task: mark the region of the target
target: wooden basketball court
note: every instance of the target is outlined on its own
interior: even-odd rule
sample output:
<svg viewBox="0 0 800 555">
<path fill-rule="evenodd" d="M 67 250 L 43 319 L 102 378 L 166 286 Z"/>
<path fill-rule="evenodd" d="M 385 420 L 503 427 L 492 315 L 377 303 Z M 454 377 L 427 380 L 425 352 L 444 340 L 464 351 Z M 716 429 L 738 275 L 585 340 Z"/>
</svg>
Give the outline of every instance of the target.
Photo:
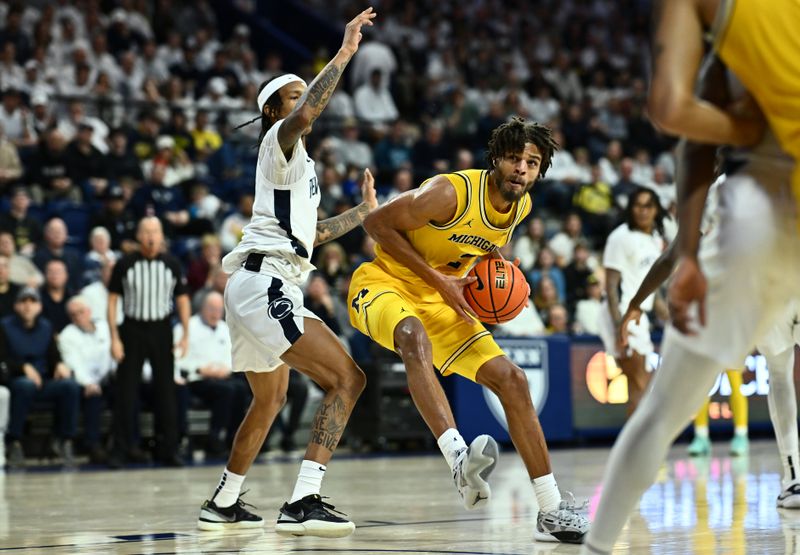
<svg viewBox="0 0 800 555">
<path fill-rule="evenodd" d="M 485 511 L 469 512 L 463 509 L 441 456 L 389 457 L 341 457 L 331 465 L 322 491 L 357 523 L 357 531 L 349 538 L 337 540 L 279 538 L 271 529 L 279 506 L 290 493 L 298 468 L 298 458 L 269 458 L 255 466 L 245 484 L 247 499 L 268 522 L 263 530 L 228 533 L 199 532 L 194 528 L 200 505 L 216 485 L 221 465 L 168 469 L 147 468 L 123 471 L 30 471 L 0 473 L 0 553 L 138 553 L 403 554 L 525 555 L 578 553 L 576 545 L 538 544 L 531 539 L 537 510 L 524 468 L 514 452 L 505 451 L 492 480 L 493 500 Z M 778 511 L 774 504 L 780 488 L 780 470 L 775 444 L 767 441 L 752 444 L 749 458 L 733 459 L 725 455 L 726 442 L 715 443 L 715 457 L 702 460 L 685 458 L 685 444 L 674 448 L 656 483 L 646 494 L 620 539 L 615 554 L 800 554 L 800 511 Z M 560 487 L 573 491 L 578 499 L 589 499 L 591 516 L 598 503 L 602 473 L 608 449 L 554 450 L 552 459 Z"/>
</svg>

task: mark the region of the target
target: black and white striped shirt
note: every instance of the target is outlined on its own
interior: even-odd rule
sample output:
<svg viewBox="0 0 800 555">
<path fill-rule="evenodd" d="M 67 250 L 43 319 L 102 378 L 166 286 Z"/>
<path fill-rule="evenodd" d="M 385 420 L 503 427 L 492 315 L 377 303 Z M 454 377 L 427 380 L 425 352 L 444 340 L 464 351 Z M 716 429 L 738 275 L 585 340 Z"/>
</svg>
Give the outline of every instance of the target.
<svg viewBox="0 0 800 555">
<path fill-rule="evenodd" d="M 173 311 L 173 296 L 188 294 L 186 280 L 177 259 L 168 254 L 160 254 L 152 259 L 147 259 L 140 253 L 126 255 L 116 263 L 108 287 L 110 292 L 121 295 L 123 302 L 123 310 L 126 320 L 150 322 L 163 321 L 169 318 Z"/>
</svg>

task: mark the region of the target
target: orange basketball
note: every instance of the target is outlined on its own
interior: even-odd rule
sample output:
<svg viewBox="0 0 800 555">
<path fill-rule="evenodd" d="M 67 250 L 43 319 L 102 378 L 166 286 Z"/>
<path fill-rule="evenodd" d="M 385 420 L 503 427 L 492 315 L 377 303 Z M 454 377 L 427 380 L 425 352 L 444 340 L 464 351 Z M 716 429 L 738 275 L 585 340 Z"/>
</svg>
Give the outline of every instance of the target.
<svg viewBox="0 0 800 555">
<path fill-rule="evenodd" d="M 509 321 L 518 315 L 526 305 L 530 292 L 530 288 L 521 270 L 511 262 L 501 259 L 483 259 L 471 269 L 468 276 L 477 276 L 478 280 L 466 286 L 464 290 L 465 297 L 467 302 L 481 321 L 485 323 L 497 324 Z"/>
</svg>

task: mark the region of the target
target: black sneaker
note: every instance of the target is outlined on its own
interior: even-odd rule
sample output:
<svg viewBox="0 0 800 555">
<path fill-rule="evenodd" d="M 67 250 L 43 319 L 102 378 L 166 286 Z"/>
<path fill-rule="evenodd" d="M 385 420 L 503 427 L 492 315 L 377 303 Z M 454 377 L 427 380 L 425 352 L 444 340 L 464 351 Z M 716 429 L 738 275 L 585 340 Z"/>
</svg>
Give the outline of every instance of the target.
<svg viewBox="0 0 800 555">
<path fill-rule="evenodd" d="M 259 528 L 264 526 L 264 519 L 248 511 L 245 507 L 255 507 L 243 501 L 240 496 L 232 506 L 228 507 L 218 507 L 213 500 L 207 500 L 202 504 L 200 515 L 197 522 L 198 529 L 206 531 L 213 531 L 234 529 L 255 528 Z"/>
<path fill-rule="evenodd" d="M 324 502 L 319 494 L 311 494 L 293 503 L 285 503 L 280 510 L 279 516 L 274 530 L 279 534 L 289 536 L 313 536 L 331 538 L 345 537 L 353 533 L 355 525 L 351 522 L 332 513 L 336 513 L 346 517 L 343 513 L 335 510 L 333 505 Z"/>
</svg>

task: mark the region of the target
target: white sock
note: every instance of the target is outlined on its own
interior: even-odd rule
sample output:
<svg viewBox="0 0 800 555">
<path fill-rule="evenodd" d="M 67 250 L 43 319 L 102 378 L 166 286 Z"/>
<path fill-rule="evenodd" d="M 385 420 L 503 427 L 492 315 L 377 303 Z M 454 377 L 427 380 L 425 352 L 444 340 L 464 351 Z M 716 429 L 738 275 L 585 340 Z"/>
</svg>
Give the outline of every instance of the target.
<svg viewBox="0 0 800 555">
<path fill-rule="evenodd" d="M 218 486 L 211 500 L 219 507 L 228 507 L 232 505 L 238 500 L 243 482 L 246 476 L 234 473 L 226 468 L 223 472 Z"/>
<path fill-rule="evenodd" d="M 552 473 L 532 479 L 531 481 L 533 485 L 540 512 L 549 512 L 558 508 L 562 498 L 553 474 Z"/>
<path fill-rule="evenodd" d="M 736 426 L 734 430 L 734 435 L 739 436 L 743 436 L 747 437 L 748 435 L 748 426 Z"/>
<path fill-rule="evenodd" d="M 785 488 L 794 483 L 800 482 L 800 468 L 798 468 L 798 461 L 800 461 L 800 456 L 796 450 L 793 454 L 787 455 L 781 455 L 781 459 L 783 466 L 784 473 L 783 474 L 782 486 Z"/>
<path fill-rule="evenodd" d="M 449 428 L 437 440 L 438 445 L 452 472 L 459 454 L 464 450 L 468 448 L 463 438 L 457 430 L 453 428 Z"/>
<path fill-rule="evenodd" d="M 709 437 L 709 428 L 706 426 L 695 426 L 694 430 L 694 434 L 696 438 L 697 437 L 705 439 Z"/>
<path fill-rule="evenodd" d="M 300 469 L 294 490 L 290 499 L 291 504 L 309 495 L 320 494 L 322 480 L 326 470 L 326 466 L 314 461 L 308 460 L 303 460 Z"/>
</svg>

